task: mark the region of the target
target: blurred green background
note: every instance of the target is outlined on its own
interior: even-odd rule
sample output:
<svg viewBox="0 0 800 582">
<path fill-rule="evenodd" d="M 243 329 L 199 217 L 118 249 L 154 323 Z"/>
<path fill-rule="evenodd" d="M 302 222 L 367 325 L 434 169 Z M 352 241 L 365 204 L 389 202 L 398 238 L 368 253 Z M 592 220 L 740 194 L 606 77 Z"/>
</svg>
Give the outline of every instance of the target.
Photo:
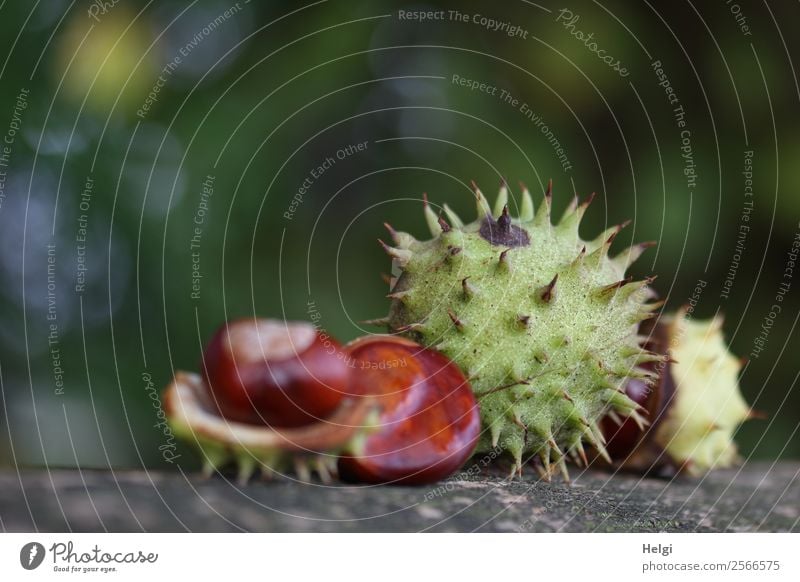
<svg viewBox="0 0 800 582">
<path fill-rule="evenodd" d="M 467 184 L 473 178 L 492 199 L 502 175 L 514 186 L 521 179 L 537 194 L 552 177 L 557 211 L 574 195 L 599 194 L 585 221 L 585 237 L 630 217 L 634 222 L 617 241 L 618 249 L 641 239 L 659 242 L 633 269 L 637 275 L 659 274 L 656 288 L 672 310 L 688 302 L 700 280 L 707 283 L 696 304 L 697 317 L 726 313 L 725 331 L 735 354 L 750 356 L 768 318 L 763 350 L 747 365 L 741 381 L 746 398 L 769 418 L 747 423 L 737 435 L 743 455 L 767 459 L 800 457 L 797 322 L 800 303 L 800 269 L 792 280 L 783 277 L 792 243 L 800 230 L 800 93 L 795 66 L 800 53 L 793 27 L 800 13 L 797 3 L 572 2 L 573 25 L 561 5 L 521 1 L 427 3 L 326 1 L 313 3 L 210 1 L 26 2 L 15 0 L 0 4 L 0 131 L 4 136 L 0 170 L 0 464 L 105 467 L 167 466 L 156 395 L 177 369 L 197 370 L 201 346 L 221 321 L 249 314 L 304 319 L 312 300 L 326 329 L 344 342 L 368 331 L 358 321 L 383 315 L 389 307 L 382 275 L 392 268 L 375 240 L 384 236 L 383 221 L 423 237 L 422 192 L 471 219 L 475 209 Z M 399 11 L 444 10 L 444 19 L 421 23 L 402 18 Z M 622 77 L 593 53 L 592 40 L 628 70 Z M 689 187 L 681 131 L 686 129 L 696 179 Z M 498 88 L 493 94 L 453 83 L 453 74 Z M 671 105 L 654 65 L 658 60 L 679 103 Z M 752 151 L 753 196 L 745 196 L 747 151 Z M 336 151 L 363 141 L 365 150 L 337 159 Z M 543 120 L 550 135 L 520 111 L 522 103 Z M 779 314 L 769 319 L 782 283 L 788 282 Z M 180 466 L 195 467 L 193 454 L 179 446 Z M 328 157 L 335 160 L 318 178 L 312 174 Z M 674 107 L 683 106 L 686 126 L 680 129 Z M 292 209 L 292 201 L 307 178 L 311 183 Z M 500 98 L 504 89 L 517 103 Z"/>
</svg>

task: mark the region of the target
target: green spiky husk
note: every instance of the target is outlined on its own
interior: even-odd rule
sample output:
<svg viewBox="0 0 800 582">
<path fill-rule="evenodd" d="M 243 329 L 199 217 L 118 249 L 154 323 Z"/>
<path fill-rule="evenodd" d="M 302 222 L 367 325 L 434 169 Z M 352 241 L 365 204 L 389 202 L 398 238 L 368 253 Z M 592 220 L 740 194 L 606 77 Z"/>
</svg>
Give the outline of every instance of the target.
<svg viewBox="0 0 800 582">
<path fill-rule="evenodd" d="M 434 239 L 419 242 L 410 235 L 389 229 L 397 247 L 384 246 L 402 272 L 391 291 L 392 305 L 386 321 L 390 330 L 405 334 L 424 345 L 434 347 L 456 362 L 468 376 L 480 404 L 483 429 L 479 452 L 498 447 L 512 456 L 517 471 L 527 459 L 535 456 L 546 475 L 556 466 L 566 475 L 565 458 L 584 459 L 584 441 L 605 455 L 598 421 L 610 410 L 639 419 L 636 405 L 620 388 L 628 377 L 652 378 L 638 365 L 659 357 L 644 351 L 636 332 L 639 321 L 650 316 L 656 305 L 647 303 L 652 296 L 646 281 L 624 280 L 625 272 L 647 245 L 635 245 L 612 259 L 607 253 L 622 225 L 608 230 L 590 242 L 582 240 L 577 229 L 588 204 L 571 204 L 560 221 L 553 226 L 550 216 L 551 199 L 549 190 L 535 215 L 529 193 L 524 190 L 519 219 L 508 217 L 506 188 L 502 186 L 494 214 L 479 189 L 475 188 L 479 219 L 466 225 L 446 206 L 447 223 L 425 203 L 426 219 Z"/>
</svg>

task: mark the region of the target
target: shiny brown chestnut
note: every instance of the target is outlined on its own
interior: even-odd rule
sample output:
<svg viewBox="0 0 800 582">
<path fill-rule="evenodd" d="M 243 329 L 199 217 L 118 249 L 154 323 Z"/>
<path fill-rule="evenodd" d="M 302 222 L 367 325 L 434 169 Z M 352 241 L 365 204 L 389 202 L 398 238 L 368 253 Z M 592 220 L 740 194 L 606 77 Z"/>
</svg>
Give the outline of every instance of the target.
<svg viewBox="0 0 800 582">
<path fill-rule="evenodd" d="M 392 336 L 377 335 L 358 339 L 345 347 L 351 374 L 351 392 L 375 398 L 380 411 L 378 426 L 366 435 L 361 450 L 339 460 L 339 475 L 349 480 L 374 483 L 424 484 L 444 479 L 459 469 L 471 455 L 477 443 L 480 431 L 479 409 L 467 379 L 455 364 L 439 352 L 424 348 L 412 341 Z"/>
<path fill-rule="evenodd" d="M 281 427 L 301 426 L 324 418 L 334 411 L 347 393 L 349 370 L 340 351 L 341 346 L 329 336 L 320 334 L 312 324 L 303 322 L 287 322 L 269 319 L 241 319 L 224 324 L 215 334 L 204 352 L 202 366 L 204 380 L 221 415 L 232 421 Z"/>
<path fill-rule="evenodd" d="M 626 395 L 643 408 L 646 413 L 644 417 L 650 424 L 643 429 L 631 418 L 619 420 L 606 416 L 601 423 L 601 430 L 607 440 L 606 449 L 615 462 L 632 462 L 635 456 L 642 454 L 646 448 L 648 459 L 652 456 L 652 452 L 644 446 L 664 415 L 674 392 L 674 383 L 669 367 L 671 362 L 665 361 L 642 364 L 641 367 L 659 375 L 653 386 L 640 379 L 630 378 L 624 386 Z M 645 321 L 640 327 L 640 334 L 649 338 L 643 347 L 648 351 L 667 356 L 669 349 L 667 337 L 663 326 L 651 321 Z"/>
</svg>

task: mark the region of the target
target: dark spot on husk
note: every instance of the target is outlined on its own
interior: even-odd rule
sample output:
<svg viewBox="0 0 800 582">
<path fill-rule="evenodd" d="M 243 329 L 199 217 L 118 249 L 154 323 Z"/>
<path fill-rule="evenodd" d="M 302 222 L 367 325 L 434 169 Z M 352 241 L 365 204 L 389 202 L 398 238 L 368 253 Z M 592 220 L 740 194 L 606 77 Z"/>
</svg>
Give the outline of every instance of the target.
<svg viewBox="0 0 800 582">
<path fill-rule="evenodd" d="M 479 230 L 480 236 L 495 246 L 515 247 L 527 246 L 531 243 L 528 233 L 523 229 L 511 223 L 511 219 L 508 212 L 508 208 L 506 205 L 501 215 L 496 221 L 491 217 L 487 217 L 483 222 Z"/>
</svg>

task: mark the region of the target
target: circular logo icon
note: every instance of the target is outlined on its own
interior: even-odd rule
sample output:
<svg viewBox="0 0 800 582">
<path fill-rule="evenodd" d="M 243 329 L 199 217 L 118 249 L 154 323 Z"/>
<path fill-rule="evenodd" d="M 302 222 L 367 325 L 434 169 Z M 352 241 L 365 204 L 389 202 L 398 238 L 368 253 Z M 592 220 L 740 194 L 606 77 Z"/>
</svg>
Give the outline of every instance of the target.
<svg viewBox="0 0 800 582">
<path fill-rule="evenodd" d="M 29 542 L 23 546 L 20 552 L 20 562 L 23 568 L 27 570 L 32 570 L 41 565 L 45 557 L 45 549 L 43 545 L 37 542 Z"/>
</svg>

